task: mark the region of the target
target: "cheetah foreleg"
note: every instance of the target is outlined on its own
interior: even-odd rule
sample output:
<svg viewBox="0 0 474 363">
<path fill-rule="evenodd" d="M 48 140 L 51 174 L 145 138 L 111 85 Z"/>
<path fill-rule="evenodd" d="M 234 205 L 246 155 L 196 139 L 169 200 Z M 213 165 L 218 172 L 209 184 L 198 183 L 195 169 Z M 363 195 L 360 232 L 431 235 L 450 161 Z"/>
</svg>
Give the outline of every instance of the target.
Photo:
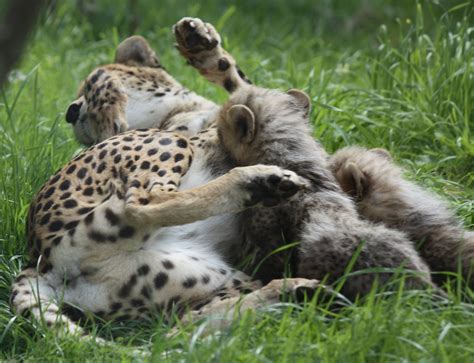
<svg viewBox="0 0 474 363">
<path fill-rule="evenodd" d="M 267 206 L 272 206 L 292 196 L 305 186 L 304 180 L 292 172 L 275 166 L 257 165 L 247 167 L 235 168 L 226 174 L 202 186 L 187 190 L 171 193 L 161 192 L 151 199 L 150 204 L 144 206 L 130 203 L 126 204 L 126 214 L 132 223 L 146 225 L 168 226 L 185 224 L 206 219 L 212 216 L 228 213 L 235 213 L 251 207 L 260 205 Z"/>
</svg>

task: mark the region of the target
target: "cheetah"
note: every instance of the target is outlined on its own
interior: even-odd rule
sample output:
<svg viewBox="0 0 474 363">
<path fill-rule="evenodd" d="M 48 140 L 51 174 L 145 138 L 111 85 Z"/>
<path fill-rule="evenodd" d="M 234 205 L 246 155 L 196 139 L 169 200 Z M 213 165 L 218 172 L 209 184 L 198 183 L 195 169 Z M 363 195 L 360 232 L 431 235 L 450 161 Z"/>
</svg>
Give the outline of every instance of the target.
<svg viewBox="0 0 474 363">
<path fill-rule="evenodd" d="M 320 282 L 304 279 L 278 280 L 260 290 L 261 283 L 232 267 L 242 240 L 238 214 L 245 209 L 272 206 L 293 197 L 307 184 L 294 173 L 275 166 L 263 165 L 235 168 L 221 145 L 215 119 L 205 129 L 190 138 L 176 131 L 153 128 L 132 129 L 96 142 L 107 134 L 108 126 L 116 124 L 117 100 L 108 95 L 108 103 L 103 103 L 96 121 L 104 121 L 95 131 L 98 138 L 88 138 L 93 134 L 75 132 L 94 144 L 78 155 L 48 180 L 31 204 L 28 215 L 27 235 L 30 264 L 16 277 L 12 287 L 11 303 L 18 314 L 29 312 L 38 320 L 71 333 L 83 333 L 82 328 L 61 311 L 61 305 L 71 306 L 104 319 L 117 321 L 144 318 L 156 313 L 165 315 L 187 309 L 208 313 L 235 308 L 237 302 L 244 302 L 243 309 L 254 307 L 252 301 L 273 302 L 277 296 L 317 286 Z M 90 78 L 90 84 L 97 84 L 102 76 L 104 89 L 108 87 L 107 71 L 99 69 Z M 246 292 L 248 296 L 241 299 L 240 294 Z"/>
<path fill-rule="evenodd" d="M 344 191 L 354 199 L 359 215 L 368 220 L 377 223 L 382 223 L 391 228 L 403 231 L 417 244 L 417 250 L 431 268 L 433 281 L 442 285 L 449 275 L 445 272 L 455 273 L 459 272 L 468 286 L 474 290 L 474 277 L 472 276 L 474 260 L 474 232 L 465 229 L 443 200 L 403 177 L 403 170 L 395 165 L 389 152 L 380 148 L 368 150 L 360 147 L 353 147 L 342 148 L 330 158 L 329 166 Z"/>
<path fill-rule="evenodd" d="M 243 130 L 227 127 L 221 122 L 219 129 L 221 140 L 238 165 L 257 163 L 276 165 L 292 170 L 334 193 L 341 194 L 334 200 L 328 195 L 316 193 L 312 197 L 317 206 L 325 205 L 329 208 L 322 215 L 307 212 L 316 206 L 307 199 L 306 203 L 288 202 L 293 208 L 282 205 L 277 208 L 245 211 L 243 222 L 249 247 L 253 252 L 258 270 L 255 276 L 265 282 L 281 277 L 286 262 L 290 261 L 296 275 L 320 279 L 329 274 L 333 279 L 340 276 L 359 242 L 365 241 L 355 268 L 382 267 L 396 268 L 404 261 L 404 266 L 425 274 L 430 271 L 435 282 L 440 283 L 446 275 L 439 272 L 460 272 L 472 289 L 474 280 L 471 276 L 474 245 L 473 232 L 465 230 L 449 208 L 438 198 L 403 178 L 399 169 L 388 161 L 387 154 L 383 149 L 376 149 L 369 153 L 355 147 L 344 149 L 331 156 L 311 137 L 308 130 L 310 103 L 309 97 L 301 91 L 291 90 L 280 98 L 275 92 L 251 87 L 251 83 L 236 65 L 232 57 L 218 46 L 220 39 L 210 24 L 199 27 L 186 26 L 186 22 L 200 24 L 198 19 L 184 19 L 183 36 L 177 36 L 178 46 L 182 55 L 210 81 L 219 85 L 232 94 L 231 100 L 223 109 L 236 110 L 231 107 L 241 100 L 243 105 L 253 104 L 249 112 L 269 120 L 253 118 L 254 122 L 244 122 L 248 113 L 235 111 L 237 122 L 245 125 Z M 329 247 L 322 255 L 327 257 L 330 265 L 309 273 L 316 263 L 310 259 L 317 254 L 315 242 L 302 243 L 297 253 L 271 254 L 274 250 L 289 242 L 300 240 L 303 236 L 309 240 L 319 240 L 327 243 L 335 238 L 341 245 Z M 199 31 L 207 37 L 218 41 L 209 43 L 204 40 L 206 52 L 190 52 L 180 45 L 186 36 L 195 37 Z M 352 278 L 344 290 L 351 296 L 368 290 L 375 279 Z M 285 114 L 291 117 L 289 104 L 297 107 L 293 114 L 306 119 L 293 128 L 267 121 Z M 333 217 L 335 221 L 329 222 L 327 226 L 337 229 L 339 233 L 319 229 L 313 230 L 308 226 Z M 428 278 L 422 280 L 422 285 L 432 285 Z M 244 250 L 243 258 L 248 258 L 249 251 Z M 230 64 L 230 73 L 223 64 Z M 338 207 L 345 211 L 338 216 Z M 416 280 L 414 286 L 419 286 L 420 279 Z M 296 146 L 299 139 L 304 146 Z M 220 119 L 229 120 L 228 114 Z M 387 252 L 380 254 L 378 248 Z M 251 158 L 243 162 L 240 158 Z M 309 261 L 303 263 L 305 255 Z M 255 272 L 255 267 L 247 272 Z"/>
<path fill-rule="evenodd" d="M 53 325 L 59 318 L 71 332 L 79 328 L 59 313 L 58 301 L 80 308 L 104 319 L 125 320 L 143 318 L 154 312 L 167 312 L 181 305 L 191 307 L 199 305 L 216 295 L 222 296 L 233 289 L 253 291 L 261 285 L 242 272 L 234 271 L 226 260 L 241 241 L 235 215 L 246 208 L 277 203 L 294 195 L 304 184 L 295 173 L 277 167 L 262 165 L 229 169 L 222 155 L 216 128 L 211 128 L 189 140 L 178 134 L 151 129 L 132 130 L 110 138 L 84 151 L 61 169 L 44 185 L 31 205 L 28 217 L 28 236 L 30 264 L 15 280 L 11 297 L 12 303 L 19 314 L 29 311 L 39 320 L 43 312 L 46 324 Z"/>
<path fill-rule="evenodd" d="M 89 146 L 127 130 L 152 127 L 177 132 L 185 136 L 192 136 L 210 126 L 221 107 L 184 87 L 167 72 L 146 40 L 140 36 L 132 36 L 123 41 L 116 50 L 115 63 L 99 67 L 90 74 L 79 88 L 78 97 L 68 106 L 65 116 L 67 122 L 72 126 L 76 139 L 81 143 Z M 200 71 L 209 80 L 220 85 L 230 93 L 243 84 L 250 84 L 249 80 L 237 65 L 233 57 L 222 48 L 220 37 L 212 25 L 195 18 L 183 18 L 173 27 L 178 50 L 185 56 L 189 63 Z"/>
</svg>

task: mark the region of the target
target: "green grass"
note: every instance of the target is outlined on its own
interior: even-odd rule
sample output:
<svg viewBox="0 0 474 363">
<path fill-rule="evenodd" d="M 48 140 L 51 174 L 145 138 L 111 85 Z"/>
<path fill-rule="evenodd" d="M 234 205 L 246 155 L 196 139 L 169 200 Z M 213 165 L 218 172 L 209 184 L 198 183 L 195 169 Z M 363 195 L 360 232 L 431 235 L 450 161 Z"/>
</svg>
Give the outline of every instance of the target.
<svg viewBox="0 0 474 363">
<path fill-rule="evenodd" d="M 183 16 L 199 16 L 217 25 L 226 46 L 255 83 L 267 87 L 305 89 L 313 98 L 314 135 L 331 151 L 350 144 L 387 148 L 406 169 L 408 176 L 447 199 L 468 228 L 474 226 L 474 49 L 473 8 L 469 2 L 429 1 L 354 1 L 240 1 L 230 5 L 218 0 L 199 2 L 144 0 L 137 3 L 138 31 L 148 38 L 171 74 L 188 87 L 218 102 L 225 100 L 226 94 L 208 83 L 184 63 L 172 46 L 171 25 Z M 427 292 L 385 294 L 375 291 L 370 296 L 339 312 L 331 312 L 315 300 L 305 307 L 285 305 L 237 319 L 230 330 L 215 336 L 203 337 L 199 326 L 186 327 L 176 338 L 166 338 L 169 326 L 159 321 L 141 323 L 89 325 L 90 330 L 117 343 L 108 347 L 80 341 L 71 337 L 59 338 L 45 328 L 13 315 L 8 305 L 9 287 L 13 277 L 25 262 L 24 224 L 29 202 L 45 180 L 80 149 L 64 119 L 64 112 L 80 81 L 95 67 L 112 59 L 115 47 L 133 25 L 133 18 L 125 2 L 105 0 L 87 17 L 78 13 L 73 1 L 58 2 L 44 13 L 19 66 L 11 75 L 11 83 L 0 91 L 0 360 L 91 361 L 141 360 L 132 353 L 137 347 L 161 360 L 243 362 L 302 361 L 437 361 L 472 362 L 474 358 L 474 306 L 461 302 L 460 296 L 469 294 L 455 289 L 449 292 L 452 302 L 432 302 Z"/>
</svg>

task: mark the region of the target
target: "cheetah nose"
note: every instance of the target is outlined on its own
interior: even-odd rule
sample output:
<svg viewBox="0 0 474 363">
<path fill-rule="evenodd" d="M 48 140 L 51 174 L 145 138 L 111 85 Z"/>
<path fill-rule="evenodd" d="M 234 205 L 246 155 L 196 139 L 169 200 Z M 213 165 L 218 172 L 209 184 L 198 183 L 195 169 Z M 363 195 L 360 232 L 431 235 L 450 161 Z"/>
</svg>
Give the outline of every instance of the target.
<svg viewBox="0 0 474 363">
<path fill-rule="evenodd" d="M 65 118 L 66 118 L 66 122 L 70 123 L 74 125 L 77 121 L 79 117 L 81 105 L 83 104 L 79 104 L 73 103 L 68 107 Z"/>
</svg>

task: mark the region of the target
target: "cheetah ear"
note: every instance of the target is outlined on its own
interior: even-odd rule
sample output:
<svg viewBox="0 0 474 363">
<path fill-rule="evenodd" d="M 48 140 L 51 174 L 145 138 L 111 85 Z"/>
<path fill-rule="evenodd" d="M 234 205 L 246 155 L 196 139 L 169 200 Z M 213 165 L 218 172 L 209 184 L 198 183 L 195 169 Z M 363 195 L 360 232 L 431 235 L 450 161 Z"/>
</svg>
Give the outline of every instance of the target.
<svg viewBox="0 0 474 363">
<path fill-rule="evenodd" d="M 227 111 L 228 121 L 229 125 L 231 125 L 237 139 L 242 143 L 248 144 L 252 142 L 255 136 L 255 117 L 253 113 L 247 106 L 243 105 L 234 105 Z"/>
<path fill-rule="evenodd" d="M 392 161 L 392 158 L 390 152 L 383 148 L 372 148 L 374 149 L 370 149 L 369 151 L 378 155 L 388 160 L 388 161 Z"/>
<path fill-rule="evenodd" d="M 136 35 L 127 38 L 118 45 L 115 56 L 115 62 L 118 63 L 133 66 L 161 67 L 160 63 L 155 53 L 152 49 L 149 44 L 144 37 Z"/>
<path fill-rule="evenodd" d="M 308 115 L 311 109 L 311 101 L 309 96 L 304 92 L 300 90 L 296 89 L 291 89 L 287 91 L 288 95 L 292 96 L 297 104 L 298 105 L 305 110 L 305 114 Z"/>
</svg>

